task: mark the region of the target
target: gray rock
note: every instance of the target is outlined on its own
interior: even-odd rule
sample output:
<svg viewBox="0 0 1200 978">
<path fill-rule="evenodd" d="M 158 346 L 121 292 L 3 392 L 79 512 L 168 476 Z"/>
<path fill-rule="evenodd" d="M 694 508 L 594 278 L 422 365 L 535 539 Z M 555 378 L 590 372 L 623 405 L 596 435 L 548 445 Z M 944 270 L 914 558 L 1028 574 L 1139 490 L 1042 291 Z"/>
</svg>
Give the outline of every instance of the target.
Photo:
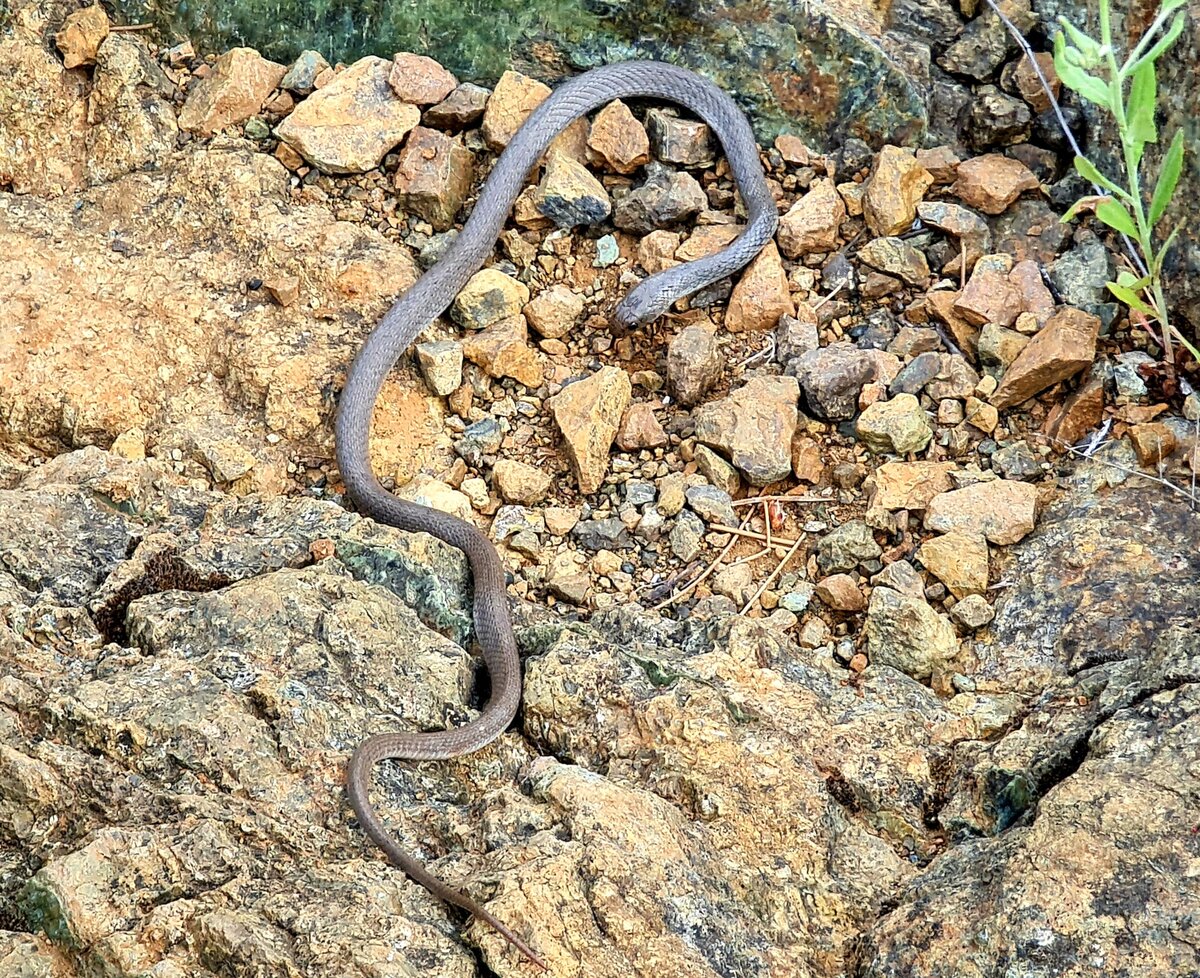
<svg viewBox="0 0 1200 978">
<path fill-rule="evenodd" d="M 423 377 L 433 393 L 440 396 L 449 395 L 462 384 L 463 349 L 461 344 L 451 339 L 418 344 L 415 349 Z"/>
<path fill-rule="evenodd" d="M 1118 354 L 1112 368 L 1112 379 L 1116 389 L 1118 403 L 1142 403 L 1148 398 L 1148 387 L 1138 368 L 1155 363 L 1154 358 L 1142 351 L 1134 350 Z"/>
<path fill-rule="evenodd" d="M 1042 463 L 1023 439 L 1007 444 L 992 454 L 992 467 L 1008 479 L 1022 481 L 1035 481 L 1043 475 Z"/>
<path fill-rule="evenodd" d="M 732 505 L 731 495 L 723 490 L 710 486 L 693 486 L 687 490 L 686 494 L 688 506 L 700 516 L 706 523 L 727 526 L 736 526 L 737 522 Z"/>
<path fill-rule="evenodd" d="M 849 572 L 866 562 L 880 558 L 883 549 L 876 542 L 871 528 L 862 520 L 853 520 L 835 528 L 822 538 L 817 548 L 817 561 L 824 575 Z"/>
<path fill-rule="evenodd" d="M 331 66 L 319 52 L 311 50 L 304 50 L 299 54 L 282 79 L 280 87 L 300 95 L 309 95 L 315 87 L 315 78 Z"/>
<path fill-rule="evenodd" d="M 873 663 L 891 666 L 919 680 L 928 679 L 935 670 L 944 669 L 958 652 L 958 642 L 953 626 L 923 600 L 883 587 L 875 587 L 872 591 L 864 627 L 868 655 Z"/>
<path fill-rule="evenodd" d="M 796 376 L 804 393 L 805 401 L 810 411 L 819 417 L 836 420 L 853 418 L 857 412 L 858 399 L 864 385 L 875 378 L 875 366 L 870 352 L 859 349 L 849 342 L 838 342 L 805 353 L 788 365 L 788 372 Z"/>
<path fill-rule="evenodd" d="M 673 526 L 669 534 L 669 543 L 673 554 L 686 563 L 695 558 L 702 548 L 705 528 L 701 519 L 689 510 L 683 510 L 675 517 Z"/>
<path fill-rule="evenodd" d="M 422 120 L 425 125 L 438 129 L 457 130 L 470 126 L 482 118 L 490 92 L 490 90 L 469 82 L 460 84 L 442 102 L 425 109 Z"/>
<path fill-rule="evenodd" d="M 709 127 L 701 122 L 680 118 L 668 110 L 656 108 L 647 113 L 646 124 L 654 155 L 659 161 L 689 166 L 712 162 L 714 154 Z"/>
<path fill-rule="evenodd" d="M 903 367 L 892 382 L 888 389 L 889 396 L 904 393 L 915 395 L 920 393 L 931 380 L 935 379 L 941 369 L 941 356 L 934 352 L 926 352 L 919 355 Z"/>
<path fill-rule="evenodd" d="M 1094 236 L 1053 261 L 1049 268 L 1049 276 L 1066 304 L 1079 307 L 1085 307 L 1104 302 L 1107 296 L 1106 284 L 1111 278 L 1109 253 L 1101 241 Z"/>
<path fill-rule="evenodd" d="M 817 322 L 802 320 L 792 316 L 783 315 L 775 329 L 776 361 L 785 365 L 803 355 L 819 348 L 819 336 Z"/>
<path fill-rule="evenodd" d="M 653 482 L 639 480 L 629 480 L 624 486 L 625 503 L 639 507 L 654 502 L 657 496 L 657 489 Z"/>
<path fill-rule="evenodd" d="M 985 597 L 979 594 L 971 594 L 956 603 L 950 612 L 951 619 L 968 631 L 975 631 L 983 627 L 994 619 L 994 610 Z"/>
<path fill-rule="evenodd" d="M 571 535 L 583 548 L 591 551 L 625 549 L 632 545 L 627 529 L 620 519 L 614 517 L 603 519 L 580 520 L 571 531 Z"/>
<path fill-rule="evenodd" d="M 492 538 L 498 541 L 508 541 L 520 533 L 529 531 L 536 535 L 545 532 L 545 521 L 542 511 L 519 505 L 503 505 L 496 510 L 491 529 Z"/>
<path fill-rule="evenodd" d="M 714 331 L 694 323 L 684 328 L 669 342 L 667 354 L 667 374 L 668 384 L 681 406 L 696 405 L 719 379 L 724 368 Z"/>
<path fill-rule="evenodd" d="M 499 450 L 503 437 L 503 432 L 497 419 L 488 416 L 466 427 L 461 438 L 455 442 L 455 451 L 471 466 L 477 469 L 482 468 L 485 456 L 495 455 Z"/>
<path fill-rule="evenodd" d="M 612 220 L 617 228 L 637 234 L 646 234 L 656 229 L 670 227 L 694 216 L 707 207 L 708 200 L 698 182 L 690 174 L 672 170 L 658 163 L 649 163 L 646 168 L 647 176 L 642 185 L 616 201 Z"/>
<path fill-rule="evenodd" d="M 797 615 L 803 614 L 807 610 L 815 592 L 815 586 L 809 582 L 799 582 L 793 589 L 780 597 L 779 606 Z"/>
</svg>

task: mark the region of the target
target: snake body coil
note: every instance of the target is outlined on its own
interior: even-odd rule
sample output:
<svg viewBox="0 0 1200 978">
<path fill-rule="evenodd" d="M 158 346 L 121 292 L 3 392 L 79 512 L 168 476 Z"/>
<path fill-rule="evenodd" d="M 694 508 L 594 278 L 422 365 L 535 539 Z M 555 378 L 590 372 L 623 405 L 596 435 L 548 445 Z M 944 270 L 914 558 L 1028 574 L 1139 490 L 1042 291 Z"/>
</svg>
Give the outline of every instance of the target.
<svg viewBox="0 0 1200 978">
<path fill-rule="evenodd" d="M 381 734 L 364 740 L 351 757 L 347 771 L 348 797 L 363 829 L 405 873 L 437 896 L 488 922 L 530 960 L 545 968 L 543 962 L 523 940 L 472 899 L 441 882 L 396 844 L 370 805 L 368 790 L 372 766 L 384 758 L 416 760 L 446 759 L 479 749 L 493 740 L 512 722 L 521 694 L 520 664 L 508 609 L 503 566 L 490 540 L 473 525 L 437 510 L 400 499 L 384 488 L 371 470 L 368 453 L 369 431 L 374 405 L 384 379 L 414 337 L 446 309 L 471 276 L 486 260 L 527 177 L 554 139 L 571 122 L 614 99 L 645 97 L 680 103 L 705 121 L 720 140 L 749 216 L 740 236 L 720 252 L 649 276 L 618 305 L 613 317 L 624 328 L 650 322 L 668 310 L 672 303 L 744 267 L 774 235 L 778 212 L 765 181 L 753 132 L 736 104 L 715 85 L 684 69 L 656 62 L 625 62 L 592 70 L 562 84 L 531 114 L 497 161 L 464 228 L 442 258 L 393 304 L 369 336 L 350 369 L 341 397 L 336 424 L 336 457 L 348 497 L 369 517 L 406 531 L 430 533 L 466 553 L 472 570 L 474 587 L 473 615 L 477 640 L 491 679 L 492 697 L 477 718 L 459 728 L 438 732 Z"/>
</svg>

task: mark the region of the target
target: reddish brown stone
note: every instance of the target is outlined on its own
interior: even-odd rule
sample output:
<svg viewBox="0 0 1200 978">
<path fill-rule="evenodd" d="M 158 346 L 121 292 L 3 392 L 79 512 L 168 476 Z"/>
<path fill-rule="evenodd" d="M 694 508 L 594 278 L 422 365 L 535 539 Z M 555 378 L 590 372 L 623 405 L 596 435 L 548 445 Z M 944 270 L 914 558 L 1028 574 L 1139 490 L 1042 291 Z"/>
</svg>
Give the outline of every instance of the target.
<svg viewBox="0 0 1200 978">
<path fill-rule="evenodd" d="M 1051 318 L 1022 351 L 1004 374 L 1000 386 L 990 400 L 998 410 L 1021 403 L 1054 384 L 1073 376 L 1093 363 L 1100 324 L 1099 318 L 1074 308 L 1064 306 Z"/>
</svg>

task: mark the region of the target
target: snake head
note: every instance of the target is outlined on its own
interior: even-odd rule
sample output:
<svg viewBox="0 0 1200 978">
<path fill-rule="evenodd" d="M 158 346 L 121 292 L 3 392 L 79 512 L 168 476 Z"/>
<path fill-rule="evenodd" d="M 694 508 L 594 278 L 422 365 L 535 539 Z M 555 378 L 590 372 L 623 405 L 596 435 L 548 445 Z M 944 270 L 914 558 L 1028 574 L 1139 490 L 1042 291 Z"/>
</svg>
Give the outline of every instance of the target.
<svg viewBox="0 0 1200 978">
<path fill-rule="evenodd" d="M 647 325 L 666 313 L 678 296 L 675 290 L 667 288 L 667 283 L 655 281 L 660 276 L 653 276 L 640 284 L 623 299 L 614 310 L 611 317 L 612 331 L 617 335 L 624 335 L 631 330 Z"/>
</svg>

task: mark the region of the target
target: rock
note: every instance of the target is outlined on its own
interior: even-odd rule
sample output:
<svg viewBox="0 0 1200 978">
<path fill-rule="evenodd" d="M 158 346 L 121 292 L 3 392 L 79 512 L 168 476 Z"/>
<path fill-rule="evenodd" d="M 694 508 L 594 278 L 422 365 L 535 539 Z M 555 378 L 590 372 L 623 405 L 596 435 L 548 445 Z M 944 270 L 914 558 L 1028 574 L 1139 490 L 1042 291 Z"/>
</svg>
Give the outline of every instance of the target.
<svg viewBox="0 0 1200 978">
<path fill-rule="evenodd" d="M 1070 307 L 1061 307 L 1022 350 L 1005 373 L 999 387 L 990 399 L 993 406 L 1001 410 L 1023 402 L 1049 387 L 1076 374 L 1093 363 L 1100 324 L 1097 317 Z"/>
<path fill-rule="evenodd" d="M 858 418 L 856 429 L 859 438 L 873 452 L 907 454 L 921 451 L 927 446 L 932 436 L 932 428 L 924 410 L 916 397 L 910 394 L 900 394 L 888 400 L 876 402 L 867 407 Z"/>
<path fill-rule="evenodd" d="M 898 278 L 910 285 L 923 288 L 927 286 L 929 281 L 929 267 L 924 254 L 904 240 L 896 237 L 881 237 L 869 241 L 859 249 L 858 256 L 862 262 L 881 272 Z"/>
<path fill-rule="evenodd" d="M 113 33 L 98 48 L 89 107 L 91 126 L 87 135 L 88 158 L 86 164 L 87 179 L 93 183 L 108 182 L 167 158 L 175 150 L 179 133 L 171 100 L 175 88 L 142 44 L 125 34 Z"/>
<path fill-rule="evenodd" d="M 913 151 L 886 144 L 880 151 L 863 200 L 863 214 L 868 226 L 877 237 L 890 236 L 900 234 L 911 226 L 917 214 L 917 207 L 934 178 L 916 161 Z"/>
<path fill-rule="evenodd" d="M 667 372 L 668 384 L 680 405 L 688 407 L 698 404 L 721 376 L 724 365 L 713 329 L 697 324 L 691 324 L 680 331 L 669 343 L 667 355 Z"/>
<path fill-rule="evenodd" d="M 63 56 L 63 67 L 69 69 L 95 63 L 97 51 L 109 33 L 110 21 L 102 6 L 98 3 L 70 13 L 65 19 L 62 29 L 55 34 L 55 44 Z"/>
<path fill-rule="evenodd" d="M 863 610 L 867 603 L 855 579 L 848 574 L 840 573 L 828 576 L 817 582 L 814 593 L 818 600 L 834 611 L 845 613 L 855 613 Z"/>
<path fill-rule="evenodd" d="M 1038 327 L 1045 323 L 1055 311 L 1056 304 L 1053 296 L 1043 281 L 1041 273 L 1036 263 L 1027 259 L 1016 263 L 1009 275 L 1009 282 L 1017 292 L 1022 312 L 1034 315 Z"/>
<path fill-rule="evenodd" d="M 653 405 L 644 402 L 632 403 L 624 414 L 619 432 L 616 437 L 616 443 L 621 450 L 630 452 L 665 447 L 669 442 L 668 436 L 655 415 Z"/>
<path fill-rule="evenodd" d="M 375 168 L 418 122 L 421 113 L 415 106 L 397 99 L 388 82 L 391 63 L 381 58 L 369 56 L 357 61 L 307 98 L 275 129 L 276 135 L 322 171 L 332 173 L 363 173 Z"/>
<path fill-rule="evenodd" d="M 451 314 L 455 321 L 468 329 L 482 329 L 498 322 L 520 316 L 523 309 L 530 300 L 529 288 L 514 278 L 494 268 L 484 268 L 473 275 L 451 305 Z"/>
<path fill-rule="evenodd" d="M 802 305 L 797 310 L 797 316 L 785 315 L 780 319 L 775 332 L 776 361 L 784 365 L 819 347 L 819 334 L 815 315 L 807 305 Z"/>
<path fill-rule="evenodd" d="M 966 269 L 969 273 L 979 258 L 991 251 L 991 233 L 987 222 L 978 214 L 966 207 L 945 201 L 921 201 L 916 210 L 922 222 L 954 236 L 959 242 L 960 252 L 966 256 Z M 961 272 L 961 260 L 955 260 L 954 267 Z"/>
<path fill-rule="evenodd" d="M 1001 213 L 1026 190 L 1036 190 L 1039 184 L 1034 174 L 1023 164 L 1016 160 L 997 154 L 988 154 L 961 163 L 958 168 L 956 181 L 951 189 L 965 204 L 986 214 L 995 215 Z"/>
<path fill-rule="evenodd" d="M 1029 483 L 997 479 L 979 483 L 938 495 L 931 500 L 926 510 L 924 524 L 927 529 L 943 533 L 957 531 L 983 534 L 992 544 L 1007 545 L 1017 542 L 1031 532 L 1036 524 L 1038 501 L 1038 488 Z"/>
<path fill-rule="evenodd" d="M 816 554 L 818 565 L 824 574 L 847 573 L 855 570 L 859 565 L 875 561 L 882 555 L 882 549 L 875 540 L 872 530 L 861 520 L 852 520 L 834 528 L 819 541 Z"/>
<path fill-rule="evenodd" d="M 755 589 L 751 568 L 746 564 L 732 564 L 721 568 L 713 576 L 713 590 L 716 594 L 728 597 L 735 605 L 740 607 L 748 598 L 752 597 Z"/>
<path fill-rule="evenodd" d="M 727 526 L 737 526 L 737 520 L 732 507 L 732 500 L 730 494 L 724 490 L 713 486 L 693 486 L 686 491 L 687 505 L 708 524 Z"/>
<path fill-rule="evenodd" d="M 546 85 L 513 70 L 507 70 L 501 76 L 488 100 L 483 114 L 482 134 L 489 149 L 498 152 L 504 148 L 536 107 L 549 96 L 551 89 Z M 588 129 L 586 120 L 580 119 L 569 125 L 551 144 L 549 152 L 557 151 L 582 161 Z"/>
<path fill-rule="evenodd" d="M 703 225 L 694 229 L 688 239 L 674 251 L 674 257 L 680 261 L 693 261 L 717 253 L 733 241 L 741 231 L 741 225 L 719 225 Z"/>
<path fill-rule="evenodd" d="M 545 338 L 555 339 L 565 336 L 576 324 L 584 309 L 584 299 L 565 285 L 557 284 L 541 292 L 524 306 L 523 312 L 529 324 Z"/>
<path fill-rule="evenodd" d="M 530 113 L 549 96 L 551 90 L 547 85 L 512 70 L 504 72 L 487 102 L 483 116 L 482 132 L 489 149 L 500 152 L 520 128 Z"/>
<path fill-rule="evenodd" d="M 674 257 L 676 250 L 679 246 L 679 233 L 665 230 L 657 230 L 651 232 L 640 240 L 638 246 L 638 262 L 648 274 L 655 274 L 678 264 Z"/>
<path fill-rule="evenodd" d="M 263 287 L 281 307 L 290 306 L 299 299 L 300 291 L 300 280 L 298 276 L 292 275 L 280 275 L 263 279 Z"/>
<path fill-rule="evenodd" d="M 692 561 L 702 549 L 705 528 L 701 519 L 689 510 L 683 510 L 678 515 L 668 536 L 668 540 L 672 553 L 679 559 L 685 563 Z"/>
<path fill-rule="evenodd" d="M 0 179 L 13 193 L 58 196 L 83 186 L 89 132 L 87 122 L 87 80 L 83 72 L 64 71 L 57 58 L 38 43 L 0 42 Z"/>
<path fill-rule="evenodd" d="M 810 161 L 811 153 L 803 140 L 793 135 L 787 134 L 781 134 L 775 138 L 773 145 L 779 152 L 785 163 L 801 166 L 807 166 Z"/>
<path fill-rule="evenodd" d="M 490 93 L 488 89 L 469 82 L 460 84 L 442 101 L 426 109 L 423 114 L 423 121 L 428 126 L 440 129 L 455 131 L 471 126 L 483 117 Z"/>
<path fill-rule="evenodd" d="M 1054 260 L 1049 267 L 1049 276 L 1066 304 L 1077 306 L 1091 306 L 1107 300 L 1106 284 L 1112 277 L 1110 270 L 1111 259 L 1105 246 L 1096 237 L 1083 242 Z"/>
<path fill-rule="evenodd" d="M 792 445 L 792 465 L 793 473 L 799 481 L 815 485 L 821 484 L 826 476 L 826 469 L 822 447 L 818 442 L 810 438 L 795 438 Z"/>
<path fill-rule="evenodd" d="M 950 474 L 955 468 L 951 462 L 886 462 L 874 471 L 875 488 L 871 501 L 871 507 L 890 511 L 903 510 L 923 510 L 933 497 L 952 488 Z"/>
<path fill-rule="evenodd" d="M 389 84 L 395 94 L 401 101 L 417 105 L 429 105 L 442 102 L 458 87 L 458 81 L 454 75 L 431 58 L 407 52 L 401 52 L 394 55 L 388 79 Z"/>
<path fill-rule="evenodd" d="M 743 273 L 733 290 L 726 313 L 725 326 L 730 332 L 753 331 L 774 328 L 782 316 L 794 314 L 795 308 L 791 296 L 785 271 L 782 266 L 780 256 L 774 242 L 768 242 Z"/>
<path fill-rule="evenodd" d="M 985 626 L 992 621 L 995 615 L 992 607 L 982 594 L 971 594 L 956 603 L 950 611 L 950 618 L 967 631 L 975 631 Z"/>
<path fill-rule="evenodd" d="M 436 130 L 418 126 L 411 131 L 399 156 L 394 182 L 400 204 L 430 223 L 438 231 L 446 231 L 451 228 L 471 186 L 473 175 L 474 155 L 457 141 Z"/>
<path fill-rule="evenodd" d="M 624 484 L 623 489 L 624 500 L 627 505 L 641 507 L 651 504 L 656 500 L 657 490 L 653 482 L 642 480 L 630 480 Z"/>
<path fill-rule="evenodd" d="M 471 467 L 482 469 L 485 456 L 495 455 L 502 443 L 503 433 L 495 418 L 488 416 L 470 425 L 464 430 L 462 438 L 454 444 L 455 450 Z"/>
<path fill-rule="evenodd" d="M 540 511 L 519 505 L 503 505 L 496 511 L 491 528 L 491 536 L 495 541 L 506 542 L 523 535 L 527 538 L 531 535 L 536 537 L 545 530 L 544 520 Z"/>
<path fill-rule="evenodd" d="M 1024 440 L 1009 443 L 995 452 L 992 457 L 992 468 L 1008 479 L 1023 481 L 1033 481 L 1043 474 L 1042 464 Z"/>
<path fill-rule="evenodd" d="M 656 108 L 647 113 L 647 129 L 655 157 L 662 162 L 690 166 L 711 162 L 714 155 L 708 126 L 701 122 L 679 118 L 668 110 Z"/>
<path fill-rule="evenodd" d="M 780 218 L 776 238 L 780 251 L 789 258 L 793 259 L 816 253 L 834 252 L 838 248 L 840 227 L 847 217 L 845 203 L 831 181 L 823 179 L 814 182 L 813 186 Z"/>
<path fill-rule="evenodd" d="M 1029 337 L 1015 331 L 995 325 L 989 324 L 982 329 L 979 335 L 978 350 L 978 358 L 982 368 L 989 376 L 998 377 L 1002 375 L 1029 342 Z"/>
<path fill-rule="evenodd" d="M 701 474 L 714 486 L 731 496 L 740 489 L 740 478 L 732 465 L 721 456 L 704 445 L 696 445 L 694 454 L 696 465 Z"/>
<path fill-rule="evenodd" d="M 976 357 L 979 331 L 978 327 L 970 323 L 956 312 L 955 305 L 962 292 L 943 289 L 936 289 L 927 293 L 925 297 L 925 306 L 929 313 L 948 328 L 952 342 L 971 357 Z"/>
<path fill-rule="evenodd" d="M 1160 468 L 1165 460 L 1176 450 L 1178 443 L 1176 436 L 1169 426 L 1161 422 L 1150 422 L 1133 425 L 1128 434 L 1137 456 L 1140 466 L 1156 469 Z"/>
<path fill-rule="evenodd" d="M 518 461 L 507 459 L 500 459 L 494 464 L 493 471 L 496 486 L 501 496 L 506 502 L 529 506 L 535 505 L 543 501 L 551 488 L 552 482 L 551 476 L 541 469 Z"/>
<path fill-rule="evenodd" d="M 467 335 L 462 342 L 463 355 L 469 360 L 479 365 L 492 377 L 511 377 L 532 390 L 539 387 L 543 380 L 543 368 L 537 353 L 529 344 L 524 318 L 519 315 L 491 324 L 481 331 Z"/>
<path fill-rule="evenodd" d="M 647 177 L 641 186 L 618 199 L 614 207 L 613 222 L 617 228 L 637 234 L 646 234 L 656 229 L 668 227 L 690 219 L 707 207 L 708 200 L 698 182 L 689 174 L 671 170 L 657 163 L 651 163 L 646 167 Z"/>
<path fill-rule="evenodd" d="M 629 109 L 625 103 L 618 99 L 605 106 L 595 117 L 592 123 L 587 144 L 592 153 L 592 158 L 614 172 L 627 175 L 632 173 L 650 160 L 650 146 L 646 130 Z"/>
<path fill-rule="evenodd" d="M 559 574 L 553 575 L 549 578 L 548 585 L 552 594 L 559 598 L 575 605 L 582 606 L 586 604 L 588 595 L 591 589 L 591 583 L 588 573 L 574 573 L 572 574 Z"/>
<path fill-rule="evenodd" d="M 969 144 L 975 149 L 981 151 L 993 147 L 1021 143 L 1028 139 L 1032 117 L 1029 109 L 1023 101 L 1003 93 L 991 86 L 983 86 L 976 94 L 966 120 L 966 133 Z"/>
<path fill-rule="evenodd" d="M 924 601 L 925 589 L 924 580 L 907 560 L 897 560 L 887 565 L 871 579 L 873 585 L 887 587 Z"/>
<path fill-rule="evenodd" d="M 656 508 L 661 515 L 667 518 L 673 517 L 682 510 L 686 502 L 687 479 L 682 473 L 678 472 L 667 475 L 658 481 L 658 496 Z"/>
<path fill-rule="evenodd" d="M 594 492 L 601 486 L 608 469 L 608 453 L 617 431 L 618 424 L 631 400 L 632 386 L 626 373 L 617 367 L 605 367 L 589 377 L 569 385 L 548 401 L 558 427 L 563 436 L 565 448 L 581 490 L 585 494 Z"/>
<path fill-rule="evenodd" d="M 566 228 L 599 223 L 608 217 L 612 209 L 611 201 L 603 186 L 582 164 L 560 152 L 553 151 L 549 154 L 543 177 L 534 196 L 535 205 L 540 213 L 551 219 L 557 226 Z"/>
<path fill-rule="evenodd" d="M 581 512 L 578 507 L 552 507 L 546 507 L 543 512 L 547 531 L 555 536 L 564 537 L 570 533 L 580 520 Z"/>
<path fill-rule="evenodd" d="M 842 341 L 804 353 L 788 367 L 789 371 L 794 371 L 803 391 L 808 408 L 819 417 L 831 419 L 849 419 L 857 412 L 858 399 L 864 385 L 875 378 L 875 363 L 869 352 L 858 349 L 851 343 Z"/>
<path fill-rule="evenodd" d="M 620 257 L 620 248 L 613 234 L 606 234 L 597 239 L 595 245 L 596 255 L 593 261 L 593 267 L 601 268 L 610 267 L 615 264 Z"/>
<path fill-rule="evenodd" d="M 965 421 L 985 433 L 990 434 L 994 432 L 999 422 L 998 412 L 995 407 L 975 396 L 967 397 L 965 408 Z"/>
<path fill-rule="evenodd" d="M 444 512 L 470 522 L 474 514 L 467 496 L 443 482 L 432 478 L 421 472 L 415 478 L 398 490 L 397 495 L 406 500 Z"/>
<path fill-rule="evenodd" d="M 928 171 L 933 178 L 935 186 L 943 186 L 951 183 L 955 180 L 960 159 L 951 147 L 943 145 L 924 149 L 917 149 L 915 153 L 915 159 L 917 163 Z"/>
<path fill-rule="evenodd" d="M 1021 310 L 1021 294 L 1009 281 L 1009 274 L 1012 268 L 1012 259 L 1005 255 L 986 255 L 979 259 L 969 280 L 954 304 L 955 312 L 974 325 L 982 325 L 992 323 L 1007 327 L 1013 324 Z"/>
<path fill-rule="evenodd" d="M 210 73 L 193 88 L 178 116 L 179 128 L 203 135 L 210 135 L 232 125 L 240 124 L 256 114 L 271 91 L 278 87 L 286 71 L 283 66 L 265 59 L 251 48 L 234 48 L 217 58 Z"/>
<path fill-rule="evenodd" d="M 310 95 L 316 86 L 316 79 L 324 72 L 330 70 L 330 66 L 326 60 L 318 51 L 306 50 L 301 52 L 280 81 L 279 88 L 301 95 Z"/>
<path fill-rule="evenodd" d="M 450 340 L 419 343 L 415 349 L 423 377 L 433 393 L 440 396 L 447 396 L 462 384 L 463 350 L 461 343 Z"/>
<path fill-rule="evenodd" d="M 938 379 L 929 383 L 925 392 L 935 402 L 950 398 L 964 398 L 971 395 L 980 384 L 980 376 L 961 355 L 941 354 L 942 367 L 938 375 Z"/>
<path fill-rule="evenodd" d="M 918 395 L 928 383 L 936 378 L 942 368 L 941 354 L 932 352 L 920 354 L 902 368 L 888 387 L 888 396 L 893 397 L 901 393 Z"/>
<path fill-rule="evenodd" d="M 944 671 L 958 653 L 958 642 L 952 625 L 922 600 L 884 587 L 876 587 L 872 590 L 863 631 L 870 660 L 876 665 L 890 666 L 919 680 L 928 680 L 935 671 Z"/>
<path fill-rule="evenodd" d="M 788 476 L 791 471 L 790 447 L 798 419 L 798 385 L 793 377 L 753 377 L 743 386 L 722 400 L 701 406 L 694 413 L 697 440 L 724 452 L 752 485 L 765 485 Z"/>
<path fill-rule="evenodd" d="M 981 594 L 985 592 L 988 584 L 989 554 L 986 540 L 981 534 L 956 531 L 926 540 L 916 554 L 925 568 L 943 583 L 957 599 L 970 594 Z"/>
</svg>

